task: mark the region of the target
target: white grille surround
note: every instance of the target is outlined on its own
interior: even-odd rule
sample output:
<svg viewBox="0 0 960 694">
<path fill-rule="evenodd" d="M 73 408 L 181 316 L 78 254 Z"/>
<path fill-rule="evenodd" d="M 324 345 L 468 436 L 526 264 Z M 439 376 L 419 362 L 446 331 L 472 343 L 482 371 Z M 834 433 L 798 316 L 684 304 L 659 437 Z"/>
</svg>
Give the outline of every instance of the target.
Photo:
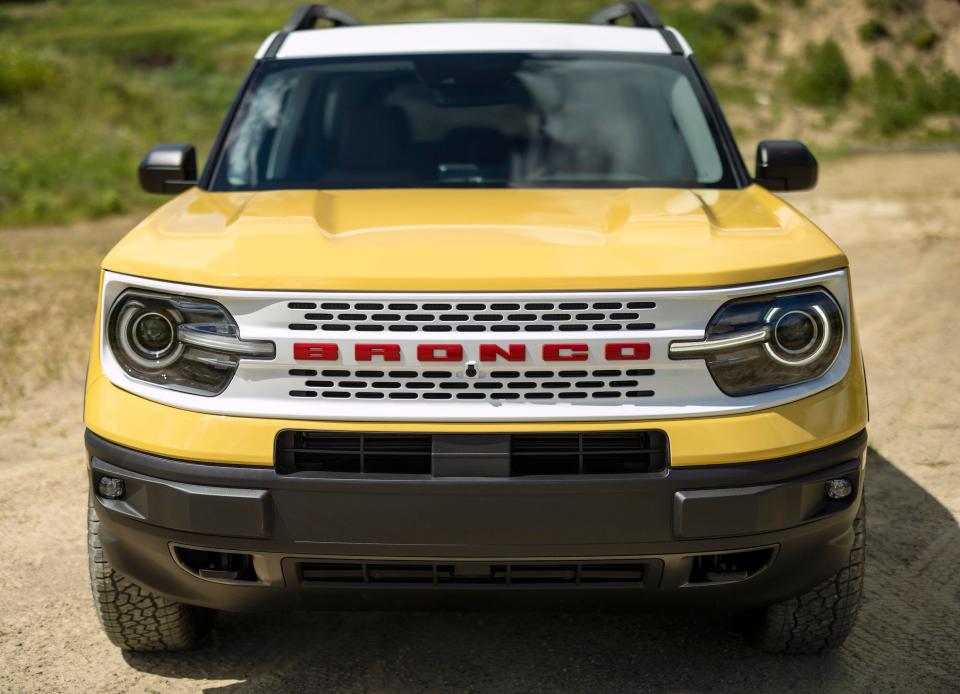
<svg viewBox="0 0 960 694">
<path fill-rule="evenodd" d="M 226 415 L 323 421 L 422 422 L 632 421 L 739 413 L 768 408 L 808 396 L 838 383 L 848 371 L 851 356 L 850 329 L 845 330 L 840 353 L 820 379 L 754 395 L 730 398 L 719 390 L 701 359 L 670 360 L 667 352 L 672 341 L 702 339 L 709 319 L 721 305 L 735 298 L 819 286 L 827 289 L 841 306 L 847 327 L 851 320 L 847 271 L 836 271 L 792 279 L 721 288 L 650 291 L 437 293 L 365 293 L 238 290 L 187 285 L 105 272 L 101 308 L 101 362 L 105 374 L 118 387 L 151 400 L 192 411 Z M 233 315 L 243 339 L 274 341 L 277 355 L 273 360 L 241 359 L 236 375 L 222 394 L 212 397 L 182 393 L 130 378 L 115 361 L 105 336 L 110 307 L 126 288 L 217 300 Z M 335 361 L 297 361 L 293 356 L 294 343 L 336 343 L 340 357 Z M 417 345 L 463 345 L 464 361 L 420 363 L 417 358 Z M 525 345 L 526 361 L 478 362 L 481 344 Z M 355 344 L 398 344 L 403 360 L 385 363 L 380 356 L 363 363 L 353 359 Z M 609 361 L 603 347 L 610 343 L 650 343 L 649 360 Z M 543 346 L 556 343 L 586 345 L 587 361 L 544 361 Z"/>
</svg>

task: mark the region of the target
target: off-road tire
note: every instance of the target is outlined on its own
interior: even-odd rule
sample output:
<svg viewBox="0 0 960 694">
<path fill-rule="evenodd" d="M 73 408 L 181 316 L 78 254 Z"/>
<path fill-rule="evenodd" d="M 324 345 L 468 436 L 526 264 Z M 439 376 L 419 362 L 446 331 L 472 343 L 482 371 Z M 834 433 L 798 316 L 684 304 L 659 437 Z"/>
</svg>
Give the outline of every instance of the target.
<svg viewBox="0 0 960 694">
<path fill-rule="evenodd" d="M 806 593 L 775 604 L 747 616 L 747 638 L 755 646 L 770 653 L 798 654 L 816 654 L 835 649 L 841 646 L 851 631 L 860 607 L 864 572 L 866 530 L 865 503 L 862 502 L 854 521 L 854 540 L 847 565 L 832 577 Z"/>
<path fill-rule="evenodd" d="M 191 648 L 213 628 L 216 611 L 173 602 L 141 587 L 113 569 L 104 554 L 100 538 L 100 524 L 91 499 L 88 504 L 88 550 L 91 584 L 97 615 L 107 636 L 114 645 L 129 651 L 175 651 Z"/>
</svg>

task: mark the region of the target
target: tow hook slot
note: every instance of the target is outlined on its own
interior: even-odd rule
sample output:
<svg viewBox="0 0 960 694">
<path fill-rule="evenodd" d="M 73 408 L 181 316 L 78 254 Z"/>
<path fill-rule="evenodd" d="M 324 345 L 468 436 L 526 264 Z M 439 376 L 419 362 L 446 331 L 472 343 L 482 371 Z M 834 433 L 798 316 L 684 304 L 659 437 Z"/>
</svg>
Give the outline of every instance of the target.
<svg viewBox="0 0 960 694">
<path fill-rule="evenodd" d="M 212 581 L 223 582 L 258 583 L 258 578 L 254 565 L 253 556 L 249 554 L 203 550 L 177 546 L 173 548 L 175 557 L 182 568 L 198 577 Z"/>
<path fill-rule="evenodd" d="M 746 580 L 759 573 L 769 566 L 773 558 L 775 548 L 765 548 L 753 550 L 712 554 L 706 554 L 693 557 L 690 575 L 686 585 L 694 585 L 728 583 L 734 583 Z"/>
</svg>

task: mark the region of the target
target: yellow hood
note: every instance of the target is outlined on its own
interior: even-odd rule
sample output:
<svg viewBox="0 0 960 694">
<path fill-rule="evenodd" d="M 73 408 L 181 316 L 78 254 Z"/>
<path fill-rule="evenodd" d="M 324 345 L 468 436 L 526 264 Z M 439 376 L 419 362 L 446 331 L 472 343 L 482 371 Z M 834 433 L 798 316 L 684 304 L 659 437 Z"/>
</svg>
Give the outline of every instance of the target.
<svg viewBox="0 0 960 694">
<path fill-rule="evenodd" d="M 106 256 L 103 269 L 145 277 L 211 286 L 256 289 L 390 291 L 445 291 L 650 289 L 736 284 L 795 276 L 847 266 L 846 257 L 834 243 L 793 208 L 756 185 L 746 189 L 728 191 L 660 189 L 603 190 L 455 189 L 423 190 L 273 191 L 253 193 L 207 193 L 194 188 L 169 202 L 142 222 Z"/>
</svg>

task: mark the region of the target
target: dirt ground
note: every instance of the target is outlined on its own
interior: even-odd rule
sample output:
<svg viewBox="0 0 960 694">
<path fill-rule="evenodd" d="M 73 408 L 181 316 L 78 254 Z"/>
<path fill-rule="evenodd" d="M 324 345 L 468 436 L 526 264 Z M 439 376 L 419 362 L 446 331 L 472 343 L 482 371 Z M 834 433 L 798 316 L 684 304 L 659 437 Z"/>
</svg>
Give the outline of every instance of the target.
<svg viewBox="0 0 960 694">
<path fill-rule="evenodd" d="M 871 156 L 826 163 L 818 191 L 793 198 L 845 248 L 851 258 L 872 406 L 866 601 L 853 637 L 837 655 L 780 659 L 745 647 L 735 629 L 722 617 L 682 614 L 486 614 L 298 613 L 267 615 L 223 615 L 215 635 L 198 650 L 186 654 L 128 655 L 109 645 L 96 622 L 87 583 L 80 377 L 96 288 L 96 261 L 131 221 L 118 220 L 69 228 L 0 232 L 0 558 L 0 691 L 344 691 L 355 692 L 444 691 L 785 691 L 802 692 L 957 691 L 960 687 L 960 357 L 957 310 L 960 298 L 960 153 Z"/>
</svg>

